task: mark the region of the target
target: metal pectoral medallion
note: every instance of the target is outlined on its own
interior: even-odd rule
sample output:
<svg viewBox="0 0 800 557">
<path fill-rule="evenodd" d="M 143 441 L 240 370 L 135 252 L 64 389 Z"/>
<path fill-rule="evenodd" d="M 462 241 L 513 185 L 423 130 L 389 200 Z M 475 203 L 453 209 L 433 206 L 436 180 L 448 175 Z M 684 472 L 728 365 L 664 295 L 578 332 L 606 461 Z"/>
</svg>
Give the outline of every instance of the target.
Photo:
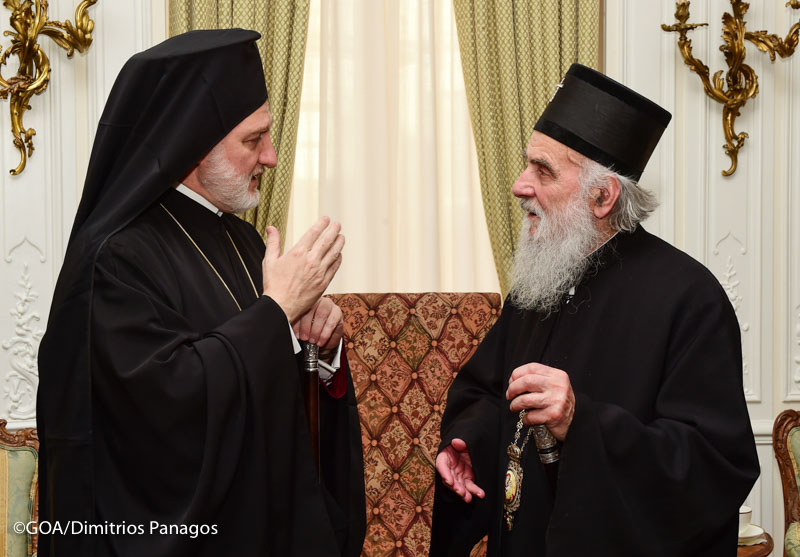
<svg viewBox="0 0 800 557">
<path fill-rule="evenodd" d="M 509 531 L 513 529 L 514 513 L 519 508 L 521 500 L 523 476 L 523 469 L 521 463 L 521 459 L 532 433 L 532 428 L 529 428 L 520 447 L 518 444 L 523 426 L 523 420 L 528 410 L 522 410 L 519 414 L 513 440 L 509 445 L 507 451 L 509 461 L 505 479 L 504 502 L 504 519 L 506 527 Z"/>
<path fill-rule="evenodd" d="M 520 462 L 522 451 L 514 441 L 509 446 L 507 452 L 509 459 L 508 467 L 505 478 L 504 517 L 506 527 L 509 531 L 513 529 L 514 512 L 520 507 L 523 476 L 523 470 Z"/>
</svg>

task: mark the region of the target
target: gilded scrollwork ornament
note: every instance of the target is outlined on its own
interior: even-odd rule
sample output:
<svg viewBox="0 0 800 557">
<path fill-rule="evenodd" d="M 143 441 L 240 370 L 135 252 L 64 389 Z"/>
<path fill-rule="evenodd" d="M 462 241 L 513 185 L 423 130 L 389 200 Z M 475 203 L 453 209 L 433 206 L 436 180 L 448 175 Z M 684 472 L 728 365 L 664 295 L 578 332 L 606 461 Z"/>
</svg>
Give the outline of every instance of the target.
<svg viewBox="0 0 800 557">
<path fill-rule="evenodd" d="M 3 32 L 5 36 L 11 37 L 11 45 L 0 55 L 0 98 L 10 100 L 11 125 L 14 145 L 20 154 L 20 164 L 9 172 L 14 176 L 22 172 L 34 150 L 33 137 L 37 132 L 32 128 L 26 128 L 23 123 L 23 114 L 31 108 L 30 103 L 31 96 L 40 94 L 47 88 L 51 73 L 50 61 L 38 42 L 39 35 L 48 36 L 72 57 L 75 50 L 85 52 L 91 44 L 94 21 L 88 16 L 88 8 L 98 0 L 82 0 L 76 9 L 74 26 L 69 20 L 62 22 L 48 20 L 48 0 L 3 0 L 3 6 L 12 11 L 10 23 L 13 30 Z M 17 56 L 19 63 L 17 74 L 7 79 L 2 74 L 2 69 L 12 56 Z"/>
<path fill-rule="evenodd" d="M 734 173 L 738 164 L 738 153 L 748 136 L 746 132 L 737 133 L 734 128 L 736 119 L 745 103 L 759 93 L 758 77 L 752 67 L 744 63 L 746 55 L 745 41 L 749 41 L 774 61 L 777 55 L 785 59 L 796 50 L 800 33 L 800 22 L 793 24 L 785 39 L 763 30 L 750 32 L 746 30 L 745 14 L 749 8 L 749 3 L 739 0 L 730 0 L 733 14 L 725 12 L 722 17 L 723 27 L 722 32 L 723 44 L 719 47 L 726 59 L 728 70 L 723 80 L 721 69 L 710 78 L 708 66 L 693 56 L 691 40 L 687 38 L 687 32 L 709 24 L 705 23 L 696 24 L 688 23 L 690 0 L 676 1 L 675 19 L 678 23 L 671 25 L 661 24 L 662 30 L 679 33 L 678 46 L 686 65 L 699 76 L 708 96 L 723 105 L 723 128 L 726 141 L 724 147 L 726 155 L 730 158 L 731 166 L 721 174 L 728 176 Z M 800 0 L 790 0 L 785 6 L 800 10 Z"/>
</svg>

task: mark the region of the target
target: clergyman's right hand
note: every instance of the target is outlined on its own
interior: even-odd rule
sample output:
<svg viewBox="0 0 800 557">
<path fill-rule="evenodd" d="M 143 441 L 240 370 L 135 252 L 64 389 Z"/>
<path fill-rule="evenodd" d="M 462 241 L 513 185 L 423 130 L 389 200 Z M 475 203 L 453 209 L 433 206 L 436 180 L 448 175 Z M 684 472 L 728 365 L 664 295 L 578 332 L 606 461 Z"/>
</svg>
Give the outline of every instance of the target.
<svg viewBox="0 0 800 557">
<path fill-rule="evenodd" d="M 280 235 L 277 229 L 271 226 L 267 227 L 267 235 L 265 256 L 262 262 L 263 282 L 263 293 L 273 299 L 283 310 L 291 323 L 294 323 L 312 307 L 324 292 L 340 266 L 342 260 L 341 253 L 345 240 L 340 233 L 341 227 L 338 222 L 330 223 L 329 217 L 322 217 L 308 230 L 292 248 L 282 255 L 280 253 Z"/>
<path fill-rule="evenodd" d="M 455 437 L 452 442 L 440 451 L 436 459 L 436 469 L 446 486 L 462 498 L 467 503 L 471 503 L 473 496 L 483 499 L 486 493 L 474 482 L 474 474 L 468 449 L 466 443 L 462 440 Z"/>
</svg>

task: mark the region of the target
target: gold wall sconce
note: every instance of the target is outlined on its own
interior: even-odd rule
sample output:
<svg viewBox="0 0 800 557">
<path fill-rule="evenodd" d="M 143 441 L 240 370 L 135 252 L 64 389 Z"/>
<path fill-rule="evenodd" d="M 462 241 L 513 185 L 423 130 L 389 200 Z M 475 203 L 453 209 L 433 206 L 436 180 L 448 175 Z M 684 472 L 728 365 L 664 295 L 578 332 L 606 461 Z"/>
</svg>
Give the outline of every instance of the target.
<svg viewBox="0 0 800 557">
<path fill-rule="evenodd" d="M 87 11 L 98 0 L 82 0 L 75 11 L 75 26 L 68 19 L 64 23 L 48 20 L 48 0 L 3 0 L 3 6 L 12 11 L 10 21 L 13 31 L 4 31 L 4 36 L 11 36 L 11 46 L 0 55 L 0 71 L 8 61 L 11 56 L 16 55 L 19 61 L 19 67 L 16 75 L 6 80 L 0 72 L 0 99 L 10 99 L 10 108 L 13 143 L 20 154 L 20 164 L 9 172 L 16 176 L 24 170 L 27 160 L 34 152 L 33 137 L 37 132 L 32 128 L 26 129 L 22 121 L 24 113 L 31 108 L 29 101 L 34 94 L 41 94 L 48 86 L 51 71 L 49 59 L 37 41 L 40 34 L 48 36 L 59 46 L 65 49 L 68 57 L 72 57 L 76 49 L 82 53 L 88 49 L 92 41 L 93 20 L 89 18 Z"/>
<path fill-rule="evenodd" d="M 693 24 L 688 23 L 690 0 L 676 1 L 675 19 L 679 22 L 672 25 L 661 24 L 663 31 L 679 33 L 678 46 L 687 66 L 700 77 L 707 95 L 723 105 L 723 128 L 726 140 L 724 149 L 731 162 L 730 169 L 721 172 L 725 176 L 731 176 L 737 169 L 738 153 L 748 135 L 745 131 L 737 134 L 734 130 L 735 121 L 746 102 L 758 94 L 758 78 L 754 70 L 745 63 L 745 41 L 749 41 L 761 51 L 769 54 L 770 60 L 774 62 L 776 54 L 783 58 L 790 56 L 797 46 L 800 32 L 800 22 L 794 24 L 790 29 L 785 39 L 763 30 L 751 32 L 746 30 L 746 23 L 743 18 L 749 7 L 749 3 L 739 0 L 730 0 L 733 14 L 725 12 L 722 17 L 723 26 L 722 31 L 723 44 L 719 47 L 724 54 L 728 66 L 728 70 L 723 80 L 721 70 L 714 73 L 713 78 L 709 78 L 709 68 L 699 60 L 693 56 L 691 41 L 687 37 L 687 32 L 701 26 L 707 26 L 707 23 Z M 790 0 L 785 6 L 800 10 L 800 0 Z"/>
</svg>

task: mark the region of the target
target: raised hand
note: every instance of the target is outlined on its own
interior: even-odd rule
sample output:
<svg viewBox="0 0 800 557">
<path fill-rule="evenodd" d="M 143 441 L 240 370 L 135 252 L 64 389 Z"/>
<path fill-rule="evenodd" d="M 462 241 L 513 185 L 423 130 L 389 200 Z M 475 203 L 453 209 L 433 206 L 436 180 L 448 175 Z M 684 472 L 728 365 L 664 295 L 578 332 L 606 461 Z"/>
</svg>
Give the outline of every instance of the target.
<svg viewBox="0 0 800 557">
<path fill-rule="evenodd" d="M 486 493 L 474 483 L 474 474 L 468 449 L 466 443 L 462 440 L 457 438 L 452 440 L 451 444 L 442 449 L 436 457 L 436 469 L 446 486 L 453 491 L 467 503 L 471 502 L 473 497 L 484 498 Z"/>
<path fill-rule="evenodd" d="M 267 228 L 267 236 L 265 256 L 262 262 L 263 280 L 263 293 L 277 302 L 282 308 L 292 325 L 313 307 L 327 287 L 341 264 L 341 252 L 345 241 L 340 232 L 341 226 L 337 223 L 330 223 L 329 217 L 322 217 L 308 230 L 292 248 L 282 255 L 280 253 L 280 236 L 278 230 L 271 226 Z"/>
</svg>

